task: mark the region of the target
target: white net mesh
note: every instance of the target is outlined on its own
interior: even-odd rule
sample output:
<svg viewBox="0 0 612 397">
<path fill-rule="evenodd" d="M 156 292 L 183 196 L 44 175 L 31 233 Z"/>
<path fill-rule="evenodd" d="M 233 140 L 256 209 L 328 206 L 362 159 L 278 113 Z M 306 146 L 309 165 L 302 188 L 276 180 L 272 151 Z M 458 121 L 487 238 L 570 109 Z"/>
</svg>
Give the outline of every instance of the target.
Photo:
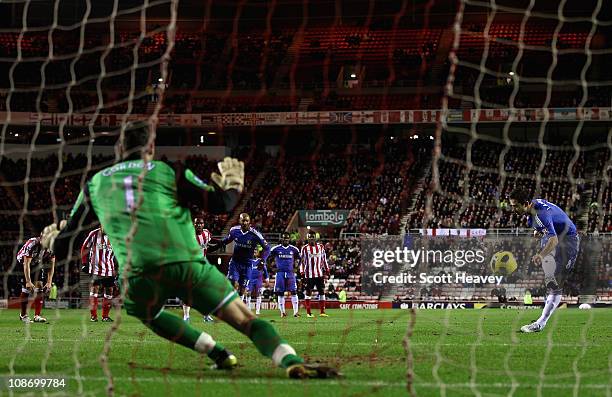
<svg viewBox="0 0 612 397">
<path fill-rule="evenodd" d="M 44 3 L 30 1 L 2 4 L 3 12 L 10 12 L 15 19 L 3 27 L 0 37 L 2 41 L 0 65 L 3 71 L 1 111 L 3 115 L 0 149 L 0 166 L 2 170 L 2 223 L 3 297 L 9 306 L 19 294 L 19 279 L 23 278 L 23 269 L 16 259 L 17 253 L 27 239 L 38 234 L 44 225 L 66 217 L 80 189 L 92 173 L 114 162 L 112 152 L 105 155 L 93 155 L 93 143 L 108 134 L 114 140 L 122 131 L 112 133 L 100 132 L 98 127 L 105 124 L 104 115 L 112 113 L 119 126 L 132 119 L 134 114 L 155 124 L 160 109 L 168 75 L 168 62 L 174 46 L 178 1 L 148 1 L 140 2 L 108 2 L 102 5 L 87 1 L 69 5 L 59 1 Z M 38 374 L 50 377 L 57 374 L 57 369 L 50 361 L 58 345 L 75 343 L 66 355 L 72 357 L 73 368 L 64 372 L 71 383 L 74 378 L 77 387 L 69 393 L 82 394 L 86 388 L 81 368 L 91 366 L 92 362 L 84 362 L 83 354 L 91 334 L 84 316 L 79 322 L 81 327 L 70 340 L 59 334 L 54 325 L 62 321 L 61 300 L 69 307 L 76 307 L 80 299 L 79 264 L 71 261 L 55 268 L 55 280 L 58 286 L 54 301 L 58 310 L 46 311 L 50 321 L 43 346 L 36 346 L 37 332 L 32 335 L 29 323 L 25 328 L 25 336 L 11 352 L 7 352 L 8 375 Z M 111 341 L 121 322 L 117 321 L 103 337 L 103 350 L 97 353 L 108 391 L 112 392 L 114 384 L 108 358 L 112 345 Z M 38 365 L 24 372 L 23 357 L 31 354 L 32 349 L 37 351 Z M 152 12 L 166 16 L 162 24 L 153 24 L 146 16 Z M 28 146 L 6 143 L 18 138 L 20 132 Z M 72 129 L 75 118 L 81 118 L 78 124 L 86 128 Z M 19 124 L 33 124 L 35 128 L 20 129 Z M 62 114 L 52 121 L 45 118 L 50 114 Z M 23 112 L 30 112 L 30 120 L 24 120 Z M 78 146 L 76 150 L 69 150 L 68 143 Z"/>
<path fill-rule="evenodd" d="M 605 43 L 611 22 L 602 11 L 602 0 L 580 5 L 562 0 L 559 4 L 531 1 L 515 2 L 462 0 L 453 26 L 454 36 L 449 57 L 449 72 L 442 104 L 443 114 L 437 128 L 430 189 L 417 200 L 424 209 L 423 226 L 437 228 L 512 228 L 517 240 L 527 232 L 527 218 L 510 213 L 508 194 L 518 187 L 526 188 L 534 197 L 541 197 L 557 204 L 568 213 L 585 236 L 590 233 L 600 234 L 597 242 L 585 237 L 582 247 L 587 252 L 573 284 L 574 290 L 564 290 L 563 302 L 589 301 L 596 294 L 594 284 L 588 281 L 605 270 L 610 240 L 606 210 L 609 206 L 601 189 L 609 184 L 609 168 L 612 155 L 609 126 L 586 122 L 583 118 L 559 127 L 559 111 L 552 108 L 602 106 L 609 106 L 609 98 L 600 98 L 599 93 L 610 88 L 609 74 L 599 68 L 611 54 Z M 556 330 L 547 334 L 538 352 L 533 377 L 515 360 L 525 354 L 520 347 L 523 342 L 520 334 L 511 331 L 506 344 L 500 347 L 501 359 L 494 369 L 487 365 L 483 353 L 491 343 L 492 327 L 490 313 L 483 311 L 474 320 L 468 358 L 460 360 L 442 352 L 446 337 L 437 338 L 435 345 L 435 362 L 431 373 L 442 395 L 453 395 L 461 389 L 467 389 L 469 395 L 487 395 L 486 388 L 494 386 L 498 395 L 516 395 L 526 385 L 533 384 L 538 397 L 548 395 L 555 389 L 566 389 L 570 395 L 609 393 L 609 382 L 586 385 L 580 381 L 584 376 L 597 378 L 598 370 L 579 368 L 578 364 L 591 346 L 584 338 L 593 332 L 593 313 L 589 313 L 571 333 L 571 364 L 557 368 L 562 340 L 554 336 L 566 332 L 562 323 L 568 320 L 556 312 L 547 326 Z M 530 266 L 528 257 L 525 262 L 519 261 L 519 278 L 504 284 L 504 292 L 521 300 L 527 290 L 536 291 L 543 283 L 543 274 Z M 439 373 L 444 364 L 469 374 L 469 383 L 449 385 Z M 471 288 L 462 287 L 446 289 L 449 295 L 481 297 L 489 296 L 491 286 Z M 453 123 L 449 109 L 472 108 L 470 125 Z M 535 108 L 540 116 L 521 133 L 517 131 L 525 120 L 521 115 L 525 108 Z M 505 122 L 489 127 L 487 120 L 500 108 Z M 523 315 L 514 317 L 508 328 L 518 330 L 528 319 Z M 439 333 L 449 335 L 453 333 L 447 312 Z M 608 290 L 598 283 L 597 295 L 606 299 Z M 487 384 L 492 375 L 504 380 L 495 385 Z M 473 18 L 475 14 L 483 13 L 487 18 Z"/>
<path fill-rule="evenodd" d="M 607 123 L 594 121 L 593 107 L 610 107 L 610 26 L 605 2 L 480 1 L 460 0 L 453 26 L 443 16 L 429 20 L 432 3 L 402 1 L 393 7 L 379 2 L 226 2 L 216 6 L 212 0 L 184 8 L 199 10 L 198 17 L 182 16 L 190 32 L 178 32 L 179 1 L 43 2 L 28 0 L 0 4 L 12 21 L 0 28 L 0 192 L 2 295 L 8 306 L 17 308 L 23 270 L 16 258 L 19 249 L 46 224 L 65 218 L 89 176 L 120 159 L 110 146 L 103 150 L 93 144 L 114 142 L 126 122 L 144 118 L 155 125 L 161 116 L 173 128 L 171 113 L 195 113 L 200 123 L 199 112 L 234 112 L 211 119 L 206 127 L 223 129 L 229 120 L 256 120 L 256 115 L 234 113 L 255 110 L 292 111 L 277 142 L 278 158 L 252 156 L 255 149 L 248 147 L 247 182 L 257 194 L 243 205 L 250 213 L 260 211 L 263 200 L 275 208 L 263 233 L 284 231 L 295 211 L 312 205 L 304 191 L 319 182 L 312 174 L 334 186 L 313 199 L 317 204 L 335 201 L 352 205 L 349 233 L 398 234 L 401 212 L 409 228 L 493 229 L 521 235 L 527 219 L 510 213 L 507 194 L 518 185 L 561 206 L 584 232 L 601 234 L 586 242 L 595 260 L 574 279 L 575 289 L 564 296 L 564 303 L 578 303 L 576 295 L 609 297 L 608 279 L 612 223 L 612 134 Z M 346 365 L 349 379 L 333 383 L 331 395 L 387 395 L 387 390 L 408 395 L 532 395 L 545 396 L 561 391 L 569 395 L 611 395 L 612 358 L 605 344 L 607 314 L 592 311 L 585 315 L 554 313 L 544 337 L 527 343 L 515 331 L 530 320 L 527 310 L 516 315 L 487 311 L 458 315 L 451 311 L 409 311 L 338 315 L 338 322 L 278 326 L 309 359 Z M 79 281 L 79 265 L 71 262 L 55 268 L 59 299 L 48 306 L 49 327 L 42 330 L 29 326 L 1 350 L 8 359 L 0 375 L 26 376 L 38 374 L 67 377 L 71 383 L 68 395 L 98 392 L 164 395 L 222 390 L 226 394 L 281 395 L 293 386 L 278 376 L 246 341 L 235 341 L 233 332 L 215 323 L 210 330 L 251 361 L 239 375 L 210 376 L 205 360 L 164 341 L 117 309 L 113 325 L 104 329 L 90 325 L 87 310 L 60 310 L 61 305 L 86 307 L 87 280 Z M 351 125 L 350 138 L 328 138 L 322 115 L 317 114 L 307 159 L 294 160 L 289 146 L 298 112 L 321 109 L 346 111 L 325 117 L 352 125 L 348 111 L 437 108 L 440 97 L 427 85 L 446 75 L 440 122 L 433 129 L 402 113 L 402 125 L 393 129 L 389 115 L 379 117 L 366 146 L 359 126 Z M 370 294 L 363 293 L 357 272 L 331 282 L 346 285 L 352 299 L 397 299 L 394 309 L 414 302 L 451 307 L 455 301 L 492 301 L 492 285 L 432 285 L 396 287 Z M 525 246 L 517 277 L 505 286 L 508 297 L 522 299 L 525 291 L 542 289 L 544 273 L 529 263 Z M 354 91 L 335 94 L 342 73 L 367 76 Z M 422 132 L 435 143 L 430 167 L 429 142 L 421 147 L 405 143 Z M 215 162 L 188 165 L 208 177 Z M 359 239 L 329 242 L 355 252 Z M 265 118 L 248 124 L 253 143 Z M 287 205 L 286 197 L 267 195 L 280 189 L 291 193 L 294 206 Z M 400 209 L 399 199 L 415 201 L 410 214 Z M 327 7 L 331 15 L 309 15 L 313 7 Z M 0 321 L 13 321 L 13 311 L 0 312 Z M 344 14 L 357 14 L 360 9 L 357 22 L 345 23 Z M 254 20 L 264 22 L 254 33 L 247 32 Z M 335 150 L 342 141 L 364 144 Z M 344 274 L 359 268 L 360 264 L 344 264 Z M 194 146 L 208 139 L 206 130 L 193 142 Z M 241 139 L 229 134 L 231 141 L 218 143 L 229 147 Z M 470 115 L 456 123 L 450 112 Z M 578 108 L 571 117 L 558 108 Z"/>
</svg>

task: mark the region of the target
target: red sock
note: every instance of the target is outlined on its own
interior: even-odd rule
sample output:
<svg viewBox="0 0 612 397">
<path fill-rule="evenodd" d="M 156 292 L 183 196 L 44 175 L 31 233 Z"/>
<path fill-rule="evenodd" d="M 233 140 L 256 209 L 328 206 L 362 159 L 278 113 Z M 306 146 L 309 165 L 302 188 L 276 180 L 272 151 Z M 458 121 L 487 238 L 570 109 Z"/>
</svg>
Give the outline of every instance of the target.
<svg viewBox="0 0 612 397">
<path fill-rule="evenodd" d="M 23 292 L 22 291 L 20 295 L 21 315 L 22 317 L 26 315 L 27 315 L 28 302 L 29 298 L 29 294 Z"/>
<path fill-rule="evenodd" d="M 43 297 L 41 296 L 37 296 L 35 299 L 34 303 L 35 309 L 35 315 L 38 316 L 41 314 L 43 303 Z"/>
<path fill-rule="evenodd" d="M 102 309 L 102 318 L 107 318 L 109 314 L 111 306 L 111 299 L 109 299 L 105 296 L 103 300 Z"/>
<path fill-rule="evenodd" d="M 90 312 L 91 316 L 97 318 L 98 300 L 98 299 L 97 295 L 90 295 Z"/>
<path fill-rule="evenodd" d="M 325 302 L 327 301 L 323 300 L 321 300 L 319 301 L 320 307 L 320 313 L 325 313 Z"/>
<path fill-rule="evenodd" d="M 307 313 L 308 314 L 310 315 L 311 314 L 311 310 L 310 299 L 306 299 L 305 298 L 304 303 Z"/>
</svg>

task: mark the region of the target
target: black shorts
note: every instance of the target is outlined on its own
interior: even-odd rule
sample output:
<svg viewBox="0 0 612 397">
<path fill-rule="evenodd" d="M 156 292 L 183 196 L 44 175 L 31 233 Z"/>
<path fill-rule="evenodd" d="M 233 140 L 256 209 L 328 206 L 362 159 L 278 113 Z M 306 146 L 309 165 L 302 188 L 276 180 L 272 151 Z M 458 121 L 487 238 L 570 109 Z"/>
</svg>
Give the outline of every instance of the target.
<svg viewBox="0 0 612 397">
<path fill-rule="evenodd" d="M 315 277 L 313 278 L 309 278 L 303 279 L 305 282 L 305 288 L 308 293 L 310 293 L 314 288 L 318 291 L 319 295 L 323 295 L 324 293 L 324 277 Z"/>
<path fill-rule="evenodd" d="M 35 287 L 35 291 L 38 289 L 42 290 L 42 289 L 46 283 L 47 279 L 47 271 L 43 268 L 38 268 L 36 269 L 32 269 L 30 273 L 30 278 Z M 25 276 L 21 276 L 20 281 L 22 288 L 22 292 L 27 293 L 31 292 L 26 288 L 26 281 Z"/>
<path fill-rule="evenodd" d="M 111 288 L 115 286 L 116 284 L 116 277 L 112 276 L 105 276 L 91 275 L 91 284 L 94 286 L 101 286 L 107 288 Z"/>
</svg>

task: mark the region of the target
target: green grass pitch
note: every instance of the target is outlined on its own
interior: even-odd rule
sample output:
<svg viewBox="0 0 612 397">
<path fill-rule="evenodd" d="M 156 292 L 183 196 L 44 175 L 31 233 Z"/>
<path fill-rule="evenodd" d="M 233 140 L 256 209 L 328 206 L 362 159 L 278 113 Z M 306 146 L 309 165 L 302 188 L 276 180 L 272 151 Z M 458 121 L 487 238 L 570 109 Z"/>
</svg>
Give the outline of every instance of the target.
<svg viewBox="0 0 612 397">
<path fill-rule="evenodd" d="M 67 377 L 66 389 L 45 391 L 50 395 L 105 395 L 108 378 L 100 363 L 106 336 L 111 337 L 108 363 L 116 395 L 167 396 L 195 395 L 216 396 L 382 396 L 387 397 L 409 395 L 406 385 L 407 354 L 402 343 L 410 317 L 409 312 L 401 310 L 357 311 L 329 310 L 330 318 L 278 318 L 276 311 L 265 311 L 262 317 L 272 321 L 297 350 L 311 361 L 336 363 L 346 375 L 340 380 L 293 381 L 285 378 L 282 370 L 274 368 L 269 360 L 261 357 L 246 338 L 222 323 L 205 324 L 197 312 L 192 312 L 192 324 L 210 333 L 238 356 L 240 366 L 232 373 L 210 370 L 210 361 L 187 349 L 161 339 L 134 319 L 122 313 L 118 329 L 110 336 L 111 323 L 90 323 L 86 310 L 46 310 L 50 324 L 32 324 L 28 327 L 18 321 L 18 311 L 4 309 L 0 314 L 0 378 L 8 376 L 38 376 L 45 371 L 48 375 Z M 561 309 L 555 312 L 544 333 L 523 335 L 516 332 L 521 325 L 538 317 L 539 311 L 485 309 L 481 310 L 421 310 L 416 312 L 416 322 L 409 346 L 414 367 L 414 393 L 419 396 L 612 396 L 612 309 L 596 309 L 588 311 Z M 5 383 L 0 390 L 0 396 L 10 395 Z M 43 391 L 29 389 L 29 395 L 40 395 Z"/>
</svg>

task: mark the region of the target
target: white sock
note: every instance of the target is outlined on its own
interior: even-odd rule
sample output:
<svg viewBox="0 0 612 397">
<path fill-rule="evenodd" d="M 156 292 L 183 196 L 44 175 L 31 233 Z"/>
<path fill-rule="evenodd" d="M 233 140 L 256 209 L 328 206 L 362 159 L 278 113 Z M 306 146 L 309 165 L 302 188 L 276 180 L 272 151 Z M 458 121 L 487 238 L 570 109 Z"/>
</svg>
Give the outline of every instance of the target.
<svg viewBox="0 0 612 397">
<path fill-rule="evenodd" d="M 285 299 L 284 295 L 280 295 L 279 297 L 278 295 L 278 307 L 282 315 L 283 314 L 285 313 Z"/>
<path fill-rule="evenodd" d="M 183 304 L 183 309 L 184 317 L 183 315 L 184 320 L 190 318 L 190 306 L 184 305 Z"/>
<path fill-rule="evenodd" d="M 548 320 L 552 314 L 559 304 L 561 299 L 561 295 L 549 294 L 546 299 L 544 308 L 541 316 L 536 322 L 543 328 L 545 327 Z"/>
<path fill-rule="evenodd" d="M 251 309 L 251 297 L 249 294 L 246 298 L 246 304 L 249 309 L 250 311 Z"/>
<path fill-rule="evenodd" d="M 256 313 L 259 314 L 261 307 L 262 299 L 260 295 L 256 297 Z"/>
<path fill-rule="evenodd" d="M 296 355 L 296 353 L 294 349 L 289 345 L 285 343 L 281 343 L 283 344 L 278 345 L 274 351 L 272 355 L 272 359 L 273 363 L 277 366 L 280 366 L 282 363 L 282 359 L 288 355 L 290 354 L 292 355 Z"/>
<path fill-rule="evenodd" d="M 199 352 L 204 354 L 208 354 L 215 347 L 216 343 L 210 335 L 204 332 L 202 332 L 198 338 L 195 344 L 194 349 Z"/>
<path fill-rule="evenodd" d="M 293 295 L 292 294 L 291 299 L 293 310 L 294 315 L 298 313 L 299 311 L 299 302 L 298 297 L 297 295 Z"/>
</svg>

